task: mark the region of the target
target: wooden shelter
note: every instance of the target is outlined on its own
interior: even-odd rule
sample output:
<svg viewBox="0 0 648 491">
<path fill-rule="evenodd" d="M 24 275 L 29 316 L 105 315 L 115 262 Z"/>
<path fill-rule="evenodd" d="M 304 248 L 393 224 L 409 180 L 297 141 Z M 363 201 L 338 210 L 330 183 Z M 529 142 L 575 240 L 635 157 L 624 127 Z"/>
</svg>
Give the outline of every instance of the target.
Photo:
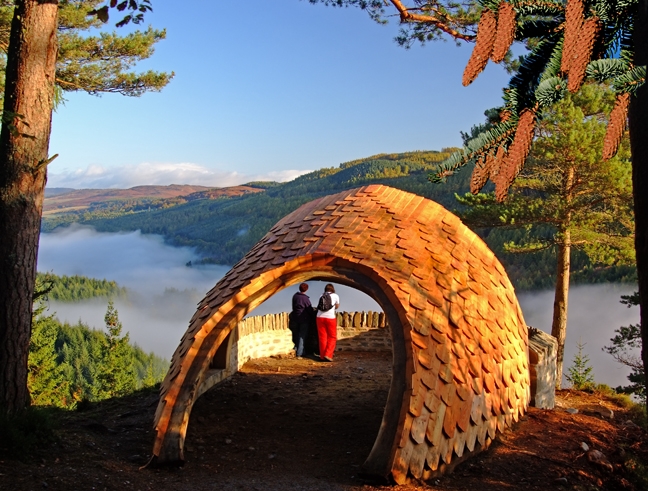
<svg viewBox="0 0 648 491">
<path fill-rule="evenodd" d="M 184 440 L 191 410 L 198 396 L 209 386 L 210 374 L 225 362 L 225 349 L 239 320 L 268 298 L 288 286 L 308 280 L 326 280 L 354 287 L 375 299 L 383 309 L 391 327 L 393 359 L 392 380 L 380 430 L 364 466 L 365 472 L 390 478 L 399 484 L 411 477 L 428 479 L 469 455 L 488 446 L 498 431 L 505 430 L 525 412 L 529 398 L 528 333 L 519 304 L 503 267 L 485 244 L 454 215 L 430 200 L 382 185 L 371 185 L 318 199 L 306 204 L 277 223 L 255 247 L 229 271 L 203 299 L 177 349 L 162 387 L 155 419 L 156 436 L 152 459 L 159 463 L 182 462 Z"/>
</svg>

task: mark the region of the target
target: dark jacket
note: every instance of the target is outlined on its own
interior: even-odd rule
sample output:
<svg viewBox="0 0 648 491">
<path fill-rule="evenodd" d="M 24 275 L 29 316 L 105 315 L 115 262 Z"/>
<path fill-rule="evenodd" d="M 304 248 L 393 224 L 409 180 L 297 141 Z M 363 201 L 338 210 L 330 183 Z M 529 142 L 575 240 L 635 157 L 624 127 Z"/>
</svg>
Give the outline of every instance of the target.
<svg viewBox="0 0 648 491">
<path fill-rule="evenodd" d="M 308 296 L 299 291 L 293 295 L 292 300 L 292 304 L 293 318 L 299 323 L 305 323 L 310 322 L 312 315 L 313 310 L 312 307 L 311 302 Z"/>
</svg>

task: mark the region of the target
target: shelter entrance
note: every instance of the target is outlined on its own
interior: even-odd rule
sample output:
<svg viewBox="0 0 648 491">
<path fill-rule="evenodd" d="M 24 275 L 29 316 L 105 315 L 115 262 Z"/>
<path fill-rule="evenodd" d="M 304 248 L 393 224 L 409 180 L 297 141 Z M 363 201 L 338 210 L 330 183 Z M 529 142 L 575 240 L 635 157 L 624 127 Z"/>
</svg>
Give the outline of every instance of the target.
<svg viewBox="0 0 648 491">
<path fill-rule="evenodd" d="M 264 476 L 286 481 L 285 489 L 319 489 L 317 482 L 325 481 L 340 484 L 357 484 L 362 465 L 371 450 L 380 427 L 391 376 L 391 354 L 387 352 L 359 352 L 344 351 L 337 353 L 335 363 L 324 363 L 308 358 L 270 357 L 250 360 L 231 378 L 207 391 L 195 404 L 188 427 L 185 447 L 186 457 L 191 465 L 206 466 L 233 479 L 239 476 L 262 483 Z M 221 484 L 223 488 L 236 488 L 226 482 Z"/>
<path fill-rule="evenodd" d="M 432 201 L 388 187 L 374 185 L 314 200 L 284 218 L 205 296 L 172 359 L 172 365 L 163 384 L 155 422 L 157 435 L 152 454 L 159 463 L 185 460 L 184 445 L 189 418 L 196 399 L 212 385 L 218 365 L 223 365 L 223 343 L 231 343 L 239 321 L 274 293 L 308 279 L 321 279 L 351 286 L 370 295 L 382 307 L 390 327 L 393 351 L 392 378 L 378 434 L 363 471 L 404 482 L 410 477 L 429 478 L 453 461 L 488 445 L 498 431 L 502 431 L 523 415 L 529 399 L 528 334 L 519 305 L 503 268 L 485 244 L 453 215 Z"/>
</svg>

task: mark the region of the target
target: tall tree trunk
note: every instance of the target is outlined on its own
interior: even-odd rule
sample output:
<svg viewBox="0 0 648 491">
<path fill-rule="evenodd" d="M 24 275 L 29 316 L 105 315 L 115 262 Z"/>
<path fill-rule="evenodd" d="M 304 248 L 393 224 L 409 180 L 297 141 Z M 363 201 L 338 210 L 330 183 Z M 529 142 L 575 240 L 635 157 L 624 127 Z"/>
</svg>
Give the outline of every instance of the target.
<svg viewBox="0 0 648 491">
<path fill-rule="evenodd" d="M 0 412 L 10 414 L 21 410 L 29 404 L 29 394 L 27 388 L 27 362 L 31 330 L 32 300 L 34 288 L 42 206 L 46 179 L 46 170 L 53 103 L 57 46 L 56 36 L 58 0 L 18 0 L 14 11 L 7 62 L 3 123 L 0 136 Z"/>
<path fill-rule="evenodd" d="M 568 303 L 570 273 L 571 236 L 570 232 L 571 212 L 570 208 L 573 197 L 572 187 L 573 188 L 575 171 L 573 166 L 569 166 L 565 171 L 562 178 L 562 195 L 565 211 L 560 228 L 560 242 L 558 249 L 556 276 L 556 283 L 551 334 L 557 339 L 558 345 L 556 372 L 556 387 L 560 389 L 562 381 L 565 342 L 567 327 Z"/>
<path fill-rule="evenodd" d="M 640 302 L 640 318 L 642 345 L 642 357 L 645 373 L 648 374 L 648 193 L 648 87 L 645 83 L 637 92 L 637 96 L 631 98 L 629 115 L 631 148 L 632 152 L 632 167 L 633 189 L 635 221 L 635 243 L 639 298 Z M 635 45 L 635 65 L 648 65 L 648 5 L 648 0 L 639 0 L 638 15 L 634 22 L 633 40 Z"/>
<path fill-rule="evenodd" d="M 554 300 L 552 327 L 551 334 L 557 339 L 558 345 L 556 372 L 556 387 L 560 389 L 562 380 L 563 369 L 564 351 L 567 327 L 568 301 L 570 274 L 570 253 L 571 249 L 570 234 L 568 228 L 563 235 L 563 243 L 559 245 L 558 251 L 555 295 Z"/>
</svg>

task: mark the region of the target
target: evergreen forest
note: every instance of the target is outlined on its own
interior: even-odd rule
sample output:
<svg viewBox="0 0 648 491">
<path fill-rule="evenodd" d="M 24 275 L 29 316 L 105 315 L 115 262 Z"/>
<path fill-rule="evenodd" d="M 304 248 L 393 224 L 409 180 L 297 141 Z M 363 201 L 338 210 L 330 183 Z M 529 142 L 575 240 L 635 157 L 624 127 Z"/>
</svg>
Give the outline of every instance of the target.
<svg viewBox="0 0 648 491">
<path fill-rule="evenodd" d="M 124 295 L 126 291 L 114 282 L 77 276 L 61 278 L 51 274 L 39 274 L 37 281 L 38 291 L 35 305 L 28 361 L 28 384 L 33 406 L 52 406 L 69 409 L 82 408 L 85 404 L 130 393 L 141 388 L 154 386 L 162 380 L 168 368 L 168 361 L 131 343 L 128 333 L 122 333 L 122 326 L 111 298 L 116 295 Z M 81 321 L 74 325 L 57 320 L 55 313 L 46 314 L 47 298 L 65 301 L 81 300 L 96 297 L 108 298 L 105 319 L 105 331 L 91 328 Z"/>
<path fill-rule="evenodd" d="M 59 276 L 52 273 L 37 273 L 37 282 L 46 288 L 48 298 L 52 300 L 66 302 L 74 302 L 98 297 L 107 298 L 121 297 L 126 296 L 127 292 L 126 288 L 120 286 L 114 281 L 103 279 L 88 278 L 88 277 L 76 275 L 68 276 L 67 275 Z"/>
<path fill-rule="evenodd" d="M 430 184 L 427 176 L 456 149 L 449 148 L 438 151 L 420 151 L 395 154 L 381 154 L 340 164 L 338 167 L 323 168 L 303 175 L 289 182 L 253 182 L 246 185 L 264 190 L 258 193 L 212 199 L 199 198 L 191 195 L 169 199 L 114 200 L 96 203 L 84 210 L 50 215 L 43 218 L 42 229 L 46 233 L 74 222 L 92 226 L 99 232 L 113 232 L 141 230 L 142 234 L 161 234 L 169 245 L 194 247 L 202 257 L 202 262 L 229 265 L 236 263 L 279 220 L 303 204 L 319 197 L 370 184 L 384 184 L 429 198 L 460 214 L 462 206 L 455 197 L 469 192 L 472 164 L 457 171 L 451 180 L 439 185 Z M 533 238 L 549 237 L 555 233 L 551 226 L 538 225 L 519 229 L 495 228 L 475 229 L 502 261 L 513 283 L 518 290 L 547 289 L 555 285 L 556 248 L 547 248 L 531 254 L 516 254 L 506 250 L 506 244 Z M 572 253 L 572 283 L 623 282 L 636 281 L 635 266 L 594 264 L 583 251 L 576 249 Z M 492 191 L 488 184 L 483 192 Z"/>
</svg>

